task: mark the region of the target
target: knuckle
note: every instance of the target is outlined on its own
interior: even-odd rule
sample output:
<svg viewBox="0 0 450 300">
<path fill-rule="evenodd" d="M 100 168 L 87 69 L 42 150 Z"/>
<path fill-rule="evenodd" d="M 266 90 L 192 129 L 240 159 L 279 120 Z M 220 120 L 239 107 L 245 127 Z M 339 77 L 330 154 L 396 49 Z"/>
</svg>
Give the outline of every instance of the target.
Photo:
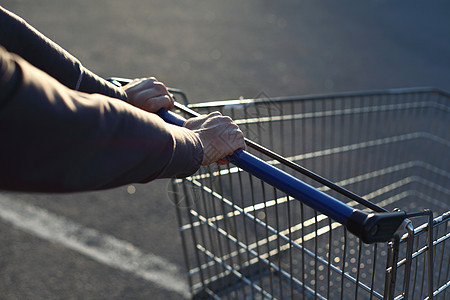
<svg viewBox="0 0 450 300">
<path fill-rule="evenodd" d="M 145 80 L 141 81 L 141 88 L 150 89 L 154 87 L 154 80 L 144 79 Z"/>
<path fill-rule="evenodd" d="M 164 101 L 165 102 L 169 104 L 173 104 L 174 102 L 172 98 L 168 95 L 163 95 L 162 97 Z"/>
<path fill-rule="evenodd" d="M 168 94 L 168 92 L 164 84 L 160 82 L 155 82 L 155 84 L 154 84 L 156 89 L 160 92 L 166 94 Z"/>
<path fill-rule="evenodd" d="M 156 82 L 157 82 L 156 78 L 152 77 L 149 77 L 151 78 L 147 78 L 145 81 L 149 84 L 152 85 Z"/>
<path fill-rule="evenodd" d="M 156 81 L 155 83 L 154 81 L 154 87 L 157 89 L 159 89 L 163 87 L 164 85 L 160 82 Z"/>
</svg>

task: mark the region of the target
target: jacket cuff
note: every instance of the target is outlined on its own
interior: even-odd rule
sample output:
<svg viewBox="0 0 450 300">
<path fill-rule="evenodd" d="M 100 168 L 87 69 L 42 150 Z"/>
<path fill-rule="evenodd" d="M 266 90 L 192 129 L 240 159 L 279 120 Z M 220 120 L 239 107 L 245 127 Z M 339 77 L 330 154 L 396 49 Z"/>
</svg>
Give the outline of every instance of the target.
<svg viewBox="0 0 450 300">
<path fill-rule="evenodd" d="M 180 178 L 189 176 L 195 173 L 199 168 L 203 160 L 203 146 L 199 137 L 192 131 L 186 128 L 167 124 L 174 140 L 174 146 L 171 159 L 164 170 L 157 178 L 174 178 L 172 177 Z"/>
</svg>

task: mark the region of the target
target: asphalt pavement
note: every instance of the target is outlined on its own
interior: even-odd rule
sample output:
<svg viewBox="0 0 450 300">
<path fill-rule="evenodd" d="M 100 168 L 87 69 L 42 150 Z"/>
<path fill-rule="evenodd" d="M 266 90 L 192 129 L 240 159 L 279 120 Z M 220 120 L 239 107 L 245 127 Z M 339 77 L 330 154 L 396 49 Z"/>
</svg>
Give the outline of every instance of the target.
<svg viewBox="0 0 450 300">
<path fill-rule="evenodd" d="M 446 1 L 255 1 L 190 1 L 97 0 L 55 1 L 3 0 L 0 5 L 16 13 L 81 60 L 82 64 L 101 76 L 143 77 L 155 76 L 169 86 L 182 89 L 193 102 L 256 97 L 262 93 L 268 97 L 360 91 L 421 86 L 431 86 L 450 91 L 450 3 Z M 184 263 L 173 204 L 168 194 L 168 180 L 160 180 L 144 185 L 140 184 L 97 192 L 66 194 L 1 193 L 0 198 L 15 201 L 20 204 L 18 210 L 11 210 L 10 217 L 21 210 L 16 219 L 0 218 L 0 299 L 181 299 L 187 295 L 174 284 L 180 280 L 182 289 L 187 283 L 183 279 Z M 49 217 L 67 224 L 77 224 L 78 232 L 116 239 L 118 253 L 123 250 L 139 262 L 143 259 L 152 261 L 147 269 L 127 268 L 126 254 L 121 266 L 101 258 L 104 246 L 88 241 L 81 247 L 73 246 L 72 233 L 62 225 L 56 230 L 61 237 L 38 234 L 49 224 L 33 223 L 27 229 L 19 226 L 28 218 Z"/>
</svg>

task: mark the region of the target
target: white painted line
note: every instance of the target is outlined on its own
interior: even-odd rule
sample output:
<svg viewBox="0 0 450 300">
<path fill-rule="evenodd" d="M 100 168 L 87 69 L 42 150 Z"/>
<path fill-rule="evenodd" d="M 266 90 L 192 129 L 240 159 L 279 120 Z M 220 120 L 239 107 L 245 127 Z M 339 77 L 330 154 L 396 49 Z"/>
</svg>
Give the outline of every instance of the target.
<svg viewBox="0 0 450 300">
<path fill-rule="evenodd" d="M 17 228 L 46 240 L 59 243 L 108 266 L 128 272 L 153 283 L 166 290 L 178 293 L 185 297 L 189 297 L 189 289 L 183 274 L 177 266 L 163 258 L 153 254 L 146 254 L 130 243 L 83 226 L 65 218 L 51 213 L 41 208 L 19 201 L 10 199 L 4 195 L 0 195 L 0 217 Z"/>
</svg>

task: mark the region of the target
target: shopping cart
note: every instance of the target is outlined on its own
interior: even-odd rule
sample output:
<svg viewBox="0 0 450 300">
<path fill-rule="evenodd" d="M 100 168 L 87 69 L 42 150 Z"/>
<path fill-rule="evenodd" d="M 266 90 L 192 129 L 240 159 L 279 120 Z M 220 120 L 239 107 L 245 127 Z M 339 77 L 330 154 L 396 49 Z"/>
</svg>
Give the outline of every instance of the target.
<svg viewBox="0 0 450 300">
<path fill-rule="evenodd" d="M 242 168 L 232 165 L 203 167 L 192 177 L 172 180 L 172 195 L 176 205 L 189 282 L 194 299 L 251 299 L 275 298 L 310 299 L 445 299 L 450 282 L 450 257 L 448 245 L 450 216 L 450 191 L 448 187 L 450 172 L 449 94 L 436 89 L 402 89 L 378 92 L 350 93 L 330 96 L 250 99 L 193 104 L 186 108 L 178 104 L 178 112 L 186 117 L 217 110 L 232 117 L 249 139 L 255 142 L 247 150 L 275 168 L 273 177 L 300 179 L 305 185 L 345 205 L 324 208 L 306 195 L 293 193 L 282 184 L 272 184 L 272 178 L 267 178 L 232 157 L 228 158 Z M 354 228 L 341 219 L 339 211 L 348 207 L 367 214 L 394 216 L 364 232 Z M 397 216 L 402 216 L 400 230 L 379 236 L 380 227 L 399 227 Z M 164 115 L 169 122 L 178 123 L 170 116 Z M 184 93 L 174 91 L 182 98 L 187 103 Z M 258 145 L 265 145 L 270 151 Z"/>
<path fill-rule="evenodd" d="M 450 280 L 450 255 L 449 242 L 450 202 L 448 185 L 450 176 L 449 144 L 449 94 L 435 89 L 404 89 L 378 92 L 345 94 L 319 97 L 267 98 L 192 104 L 190 108 L 200 113 L 218 110 L 234 119 L 248 138 L 315 172 L 377 205 L 391 211 L 398 209 L 413 212 L 431 208 L 435 218 L 412 218 L 405 230 L 395 235 L 386 243 L 365 244 L 342 225 L 264 182 L 252 175 L 232 165 L 201 168 L 199 172 L 189 178 L 173 180 L 173 195 L 176 203 L 190 286 L 194 298 L 256 299 L 269 298 L 320 299 L 422 299 L 426 298 L 445 299 Z M 347 204 L 365 211 L 370 209 L 277 161 L 248 148 L 247 150 L 297 178 Z"/>
</svg>

